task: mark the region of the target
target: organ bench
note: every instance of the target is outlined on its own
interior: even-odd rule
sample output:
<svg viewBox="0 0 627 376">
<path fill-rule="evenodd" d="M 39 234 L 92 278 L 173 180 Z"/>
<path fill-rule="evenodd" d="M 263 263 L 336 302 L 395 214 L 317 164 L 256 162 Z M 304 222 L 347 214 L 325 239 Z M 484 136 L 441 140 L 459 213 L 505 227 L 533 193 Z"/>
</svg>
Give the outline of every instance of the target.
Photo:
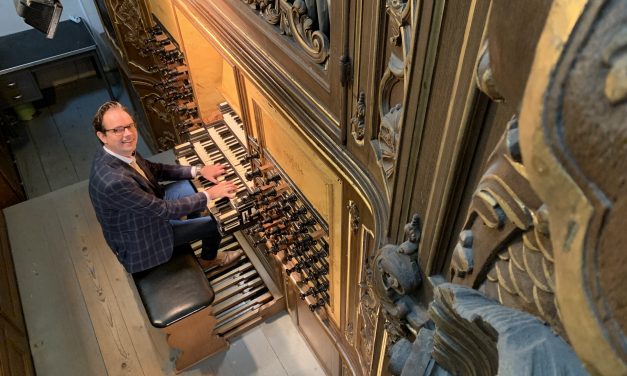
<svg viewBox="0 0 627 376">
<path fill-rule="evenodd" d="M 167 342 L 170 347 L 179 351 L 175 361 L 175 369 L 177 374 L 214 354 L 228 349 L 229 343 L 222 337 L 217 335 L 213 332 L 217 322 L 211 307 L 215 297 L 214 292 L 206 277 L 204 272 L 197 261 L 190 246 L 185 244 L 185 249 L 176 249 L 172 258 L 166 263 L 142 272 L 134 273 L 133 278 L 148 317 L 152 325 L 164 331 L 167 336 Z"/>
</svg>

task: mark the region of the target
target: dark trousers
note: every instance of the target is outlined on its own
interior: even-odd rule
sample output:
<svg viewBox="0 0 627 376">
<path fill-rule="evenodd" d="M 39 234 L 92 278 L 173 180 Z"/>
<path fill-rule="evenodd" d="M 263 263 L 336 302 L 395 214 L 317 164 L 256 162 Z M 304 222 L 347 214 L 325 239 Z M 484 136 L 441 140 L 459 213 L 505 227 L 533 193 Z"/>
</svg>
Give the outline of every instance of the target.
<svg viewBox="0 0 627 376">
<path fill-rule="evenodd" d="M 215 259 L 221 240 L 221 236 L 218 230 L 216 222 L 213 217 L 209 216 L 201 217 L 199 213 L 190 213 L 186 219 L 169 220 L 173 230 L 174 244 L 175 248 L 188 243 L 200 240 L 202 241 L 202 247 L 201 258 L 208 260 Z M 189 181 L 181 181 L 168 184 L 165 188 L 165 200 L 175 200 L 196 193 L 193 187 Z"/>
</svg>

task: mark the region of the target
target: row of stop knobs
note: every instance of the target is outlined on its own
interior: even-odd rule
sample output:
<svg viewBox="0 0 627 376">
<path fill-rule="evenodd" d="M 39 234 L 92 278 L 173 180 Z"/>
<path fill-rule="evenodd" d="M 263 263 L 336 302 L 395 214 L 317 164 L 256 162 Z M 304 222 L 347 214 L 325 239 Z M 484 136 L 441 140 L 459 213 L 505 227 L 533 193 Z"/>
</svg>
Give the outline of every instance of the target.
<svg viewBox="0 0 627 376">
<path fill-rule="evenodd" d="M 144 46 L 140 52 L 154 56 L 156 64 L 148 69 L 160 76 L 160 82 L 154 85 L 161 93 L 162 102 L 167 112 L 174 121 L 176 131 L 180 136 L 187 135 L 189 131 L 203 125 L 194 96 L 189 74 L 184 55 L 171 37 L 159 25 L 148 30 L 148 36 L 144 41 Z"/>
<path fill-rule="evenodd" d="M 328 244 L 325 240 L 326 233 L 298 196 L 282 179 L 280 174 L 270 163 L 262 164 L 260 160 L 256 159 L 252 161 L 253 169 L 246 175 L 246 179 L 254 181 L 255 187 L 250 194 L 255 203 L 255 209 L 253 213 L 253 219 L 257 224 L 248 229 L 248 234 L 255 239 L 254 244 L 259 247 L 268 255 L 273 255 L 280 259 L 288 276 L 297 275 L 294 279 L 299 285 L 301 299 L 308 300 L 309 309 L 313 311 L 329 303 L 329 282 L 326 277 L 329 271 L 328 258 L 329 253 Z"/>
</svg>

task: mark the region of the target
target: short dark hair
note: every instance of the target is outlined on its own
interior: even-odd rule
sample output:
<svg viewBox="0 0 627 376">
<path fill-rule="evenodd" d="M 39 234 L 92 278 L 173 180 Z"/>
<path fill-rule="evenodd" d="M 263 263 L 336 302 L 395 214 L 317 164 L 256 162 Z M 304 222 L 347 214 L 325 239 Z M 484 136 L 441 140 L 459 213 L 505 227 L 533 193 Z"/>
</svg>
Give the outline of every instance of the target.
<svg viewBox="0 0 627 376">
<path fill-rule="evenodd" d="M 107 101 L 99 107 L 94 117 L 92 122 L 93 128 L 95 132 L 100 132 L 104 133 L 105 130 L 103 126 L 103 118 L 107 111 L 114 108 L 118 108 L 126 112 L 130 115 L 130 113 L 127 108 L 120 103 L 116 101 Z"/>
</svg>

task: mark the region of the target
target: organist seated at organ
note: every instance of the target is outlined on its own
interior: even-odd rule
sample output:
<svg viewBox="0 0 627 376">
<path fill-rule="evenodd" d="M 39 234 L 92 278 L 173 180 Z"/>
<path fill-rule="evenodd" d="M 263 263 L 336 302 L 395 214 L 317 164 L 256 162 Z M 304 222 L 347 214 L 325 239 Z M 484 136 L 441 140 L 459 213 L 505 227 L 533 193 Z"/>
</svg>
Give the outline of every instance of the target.
<svg viewBox="0 0 627 376">
<path fill-rule="evenodd" d="M 126 108 L 118 102 L 112 101 L 103 104 L 96 113 L 93 120 L 94 130 L 102 145 L 94 157 L 89 180 L 89 194 L 106 241 L 128 273 L 143 271 L 167 262 L 172 256 L 175 247 L 202 239 L 202 250 L 199 261 L 203 269 L 230 264 L 238 260 L 242 254 L 242 250 L 217 253 L 221 238 L 214 217 L 199 215 L 212 200 L 226 197 L 231 198 L 235 196 L 236 185 L 230 181 L 218 182 L 217 178 L 224 174 L 225 168 L 221 163 L 209 166 L 189 166 L 167 165 L 147 161 L 136 152 L 137 132 L 135 121 Z M 199 175 L 216 184 L 197 193 L 188 180 Z M 160 185 L 161 181 L 175 181 L 166 185 Z"/>
</svg>

